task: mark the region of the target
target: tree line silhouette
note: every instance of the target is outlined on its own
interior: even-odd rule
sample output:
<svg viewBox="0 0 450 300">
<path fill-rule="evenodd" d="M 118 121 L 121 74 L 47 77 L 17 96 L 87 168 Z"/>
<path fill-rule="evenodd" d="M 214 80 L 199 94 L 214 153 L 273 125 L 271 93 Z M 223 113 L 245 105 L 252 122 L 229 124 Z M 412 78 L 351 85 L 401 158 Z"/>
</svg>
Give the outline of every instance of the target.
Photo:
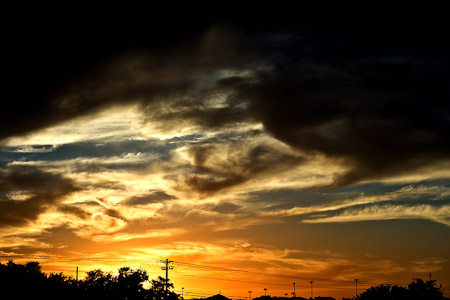
<svg viewBox="0 0 450 300">
<path fill-rule="evenodd" d="M 77 280 L 70 276 L 65 276 L 63 272 L 47 274 L 43 272 L 39 262 L 33 261 L 21 265 L 10 261 L 5 264 L 0 264 L 0 285 L 1 289 L 0 298 L 5 299 L 39 299 L 54 300 L 58 299 L 73 300 L 77 299 L 96 300 L 102 299 L 115 300 L 179 300 L 181 296 L 172 291 L 174 285 L 168 280 L 159 276 L 157 279 L 150 279 L 146 270 L 127 267 L 120 268 L 117 275 L 97 269 L 87 272 L 85 279 Z M 435 286 L 435 280 L 425 281 L 417 279 L 406 287 L 382 284 L 371 288 L 353 298 L 355 300 L 442 300 L 449 298 L 444 298 L 440 288 Z M 262 296 L 263 300 L 274 299 L 269 296 Z M 144 287 L 144 282 L 149 282 L 149 287 Z M 167 295 L 165 290 L 167 282 Z M 319 297 L 315 299 L 326 299 Z M 305 299 L 300 297 L 296 299 Z"/>
<path fill-rule="evenodd" d="M 386 285 L 382 284 L 376 287 L 372 287 L 359 295 L 354 299 L 359 300 L 376 300 L 380 299 L 399 300 L 436 300 L 449 299 L 443 297 L 443 293 L 439 288 L 435 286 L 435 280 L 424 281 L 421 279 L 415 279 L 415 281 L 408 285 L 408 288 L 396 285 Z"/>
<path fill-rule="evenodd" d="M 25 264 L 17 264 L 11 261 L 5 264 L 0 264 L 0 280 L 2 299 L 39 299 L 58 300 L 63 299 L 72 300 L 76 299 L 97 300 L 102 299 L 119 300 L 139 300 L 143 299 L 154 300 L 177 300 L 180 296 L 172 291 L 173 285 L 168 279 L 167 296 L 165 292 L 166 279 L 161 277 L 150 280 L 146 270 L 142 269 L 132 269 L 129 267 L 123 267 L 118 270 L 118 275 L 115 276 L 111 273 L 97 269 L 87 272 L 87 276 L 82 280 L 76 280 L 71 276 L 67 276 L 62 273 L 51 273 L 48 275 L 42 272 L 39 262 L 29 262 Z M 149 280 L 150 288 L 144 288 L 144 283 Z M 9 297 L 2 298 L 6 293 Z"/>
</svg>

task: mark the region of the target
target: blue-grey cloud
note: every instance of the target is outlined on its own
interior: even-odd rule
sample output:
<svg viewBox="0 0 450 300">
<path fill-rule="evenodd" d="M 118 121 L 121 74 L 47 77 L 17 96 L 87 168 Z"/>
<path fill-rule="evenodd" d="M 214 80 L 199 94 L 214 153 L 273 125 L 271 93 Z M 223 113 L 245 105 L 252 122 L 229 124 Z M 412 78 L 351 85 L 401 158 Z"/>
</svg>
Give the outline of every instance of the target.
<svg viewBox="0 0 450 300">
<path fill-rule="evenodd" d="M 47 161 L 68 160 L 76 158 L 103 158 L 115 156 L 120 156 L 129 153 L 149 153 L 156 154 L 162 159 L 170 159 L 170 151 L 181 144 L 170 141 L 166 142 L 158 140 L 151 139 L 149 140 L 125 140 L 112 142 L 97 140 L 64 144 L 55 147 L 48 145 L 37 145 L 31 146 L 28 152 L 21 151 L 22 147 L 5 147 L 0 150 L 0 160 L 5 161 L 17 160 L 26 161 L 36 160 Z M 41 150 L 46 148 L 46 152 Z"/>
<path fill-rule="evenodd" d="M 408 184 L 402 183 L 391 184 L 383 183 L 370 183 L 341 188 L 322 190 L 304 190 L 298 191 L 290 189 L 286 189 L 252 192 L 247 202 L 255 206 L 264 207 L 259 211 L 264 214 L 275 214 L 279 212 L 279 217 L 289 219 L 301 220 L 329 218 L 353 211 L 369 210 L 373 208 L 378 210 L 389 207 L 402 207 L 406 208 L 425 206 L 438 209 L 450 205 L 450 198 L 448 195 L 449 187 L 447 178 L 427 180 L 409 183 Z"/>
</svg>

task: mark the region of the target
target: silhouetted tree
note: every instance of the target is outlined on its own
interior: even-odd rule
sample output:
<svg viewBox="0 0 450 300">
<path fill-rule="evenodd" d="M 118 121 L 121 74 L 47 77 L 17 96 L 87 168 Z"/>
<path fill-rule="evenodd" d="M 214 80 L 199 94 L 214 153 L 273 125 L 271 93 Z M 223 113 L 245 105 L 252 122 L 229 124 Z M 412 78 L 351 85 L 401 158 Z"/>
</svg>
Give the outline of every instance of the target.
<svg viewBox="0 0 450 300">
<path fill-rule="evenodd" d="M 372 287 L 356 297 L 357 300 L 440 300 L 444 299 L 442 292 L 438 288 L 434 287 L 434 281 L 429 281 L 425 282 L 421 279 L 417 279 L 417 280 L 409 285 L 408 288 L 400 287 L 396 285 L 392 286 L 388 285 L 381 285 L 374 287 Z"/>
<path fill-rule="evenodd" d="M 413 300 L 420 300 L 422 299 L 435 300 L 443 299 L 443 294 L 439 289 L 434 286 L 435 282 L 435 280 L 427 281 L 425 282 L 421 279 L 415 279 L 417 280 L 409 285 L 408 284 L 408 288 L 410 293 L 410 299 Z"/>
<path fill-rule="evenodd" d="M 115 281 L 113 286 L 114 296 L 118 299 L 125 299 L 132 300 L 145 299 L 149 298 L 148 295 L 148 290 L 144 289 L 143 283 L 148 280 L 148 276 L 146 270 L 140 269 L 134 270 L 128 267 L 123 267 L 119 269 L 119 273 Z"/>
<path fill-rule="evenodd" d="M 149 282 L 151 283 L 151 287 L 149 291 L 150 293 L 150 299 L 157 300 L 177 300 L 179 295 L 170 290 L 174 287 L 173 283 L 170 283 L 168 278 L 167 285 L 168 294 L 166 296 L 165 293 L 166 279 L 160 276 L 155 280 L 153 279 Z"/>
<path fill-rule="evenodd" d="M 383 299 L 390 300 L 408 300 L 408 293 L 407 289 L 402 287 L 397 286 L 383 285 L 384 284 L 374 287 L 372 287 L 358 296 L 357 295 L 356 299 L 361 300 L 379 300 Z"/>
<path fill-rule="evenodd" d="M 38 294 L 45 294 L 45 282 L 46 278 L 45 274 L 41 272 L 41 267 L 38 262 L 29 262 L 24 265 L 14 263 L 13 261 L 9 261 L 6 265 L 1 265 L 1 269 L 0 281 L 4 287 L 5 292 L 11 295 L 16 299 L 24 299 L 29 298 Z M 24 288 L 24 284 L 26 284 L 26 288 Z"/>
<path fill-rule="evenodd" d="M 46 283 L 47 290 L 45 299 L 80 299 L 82 295 L 81 293 L 81 289 L 78 288 L 77 283 L 72 277 L 65 276 L 62 272 L 58 273 L 50 273 L 47 278 Z"/>
<path fill-rule="evenodd" d="M 112 297 L 112 291 L 114 279 L 111 273 L 105 273 L 100 269 L 96 269 L 88 272 L 86 278 L 82 281 L 80 285 L 83 289 L 86 295 L 91 299 L 100 299 L 103 297 Z"/>
<path fill-rule="evenodd" d="M 3 299 L 5 294 L 11 295 L 11 299 L 33 299 L 60 300 L 62 299 L 69 300 L 81 299 L 86 300 L 97 300 L 101 299 L 118 300 L 178 300 L 178 295 L 172 291 L 173 287 L 172 283 L 168 282 L 168 295 L 165 294 L 166 279 L 160 277 L 150 281 L 151 286 L 148 290 L 144 288 L 144 283 L 149 280 L 147 271 L 140 269 L 134 270 L 128 267 L 123 267 L 118 270 L 118 275 L 114 276 L 110 273 L 98 269 L 88 272 L 84 280 L 76 281 L 71 277 L 65 276 L 62 272 L 58 273 L 50 273 L 48 276 L 42 272 L 41 267 L 38 262 L 29 262 L 24 265 L 19 264 L 9 261 L 6 265 L 0 264 L 0 282 L 3 294 L 0 294 L 0 298 Z"/>
</svg>

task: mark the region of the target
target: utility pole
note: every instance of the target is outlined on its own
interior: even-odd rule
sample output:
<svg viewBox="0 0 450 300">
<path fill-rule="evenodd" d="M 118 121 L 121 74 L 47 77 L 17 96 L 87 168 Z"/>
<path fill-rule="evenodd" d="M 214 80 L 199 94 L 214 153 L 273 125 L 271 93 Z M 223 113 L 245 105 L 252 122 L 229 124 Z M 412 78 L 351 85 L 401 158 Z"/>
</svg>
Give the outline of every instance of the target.
<svg viewBox="0 0 450 300">
<path fill-rule="evenodd" d="M 184 300 L 184 287 L 182 287 L 182 299 Z"/>
<path fill-rule="evenodd" d="M 173 262 L 174 261 L 170 261 L 167 259 L 164 261 L 160 261 L 165 265 L 161 267 L 161 269 L 166 271 L 165 288 L 165 293 L 166 299 L 168 296 L 168 273 L 169 269 L 172 270 L 173 270 L 174 267 L 169 264 Z"/>
<path fill-rule="evenodd" d="M 313 299 L 313 282 L 315 282 L 311 280 L 310 282 L 311 286 L 311 299 Z"/>
<path fill-rule="evenodd" d="M 295 299 L 296 295 L 295 288 L 296 283 L 294 281 L 293 286 L 293 291 L 294 289 L 293 296 Z"/>
<path fill-rule="evenodd" d="M 357 290 L 357 286 L 359 279 L 354 279 L 355 285 L 355 296 L 359 295 L 358 294 Z"/>
<path fill-rule="evenodd" d="M 267 288 L 264 288 L 265 294 L 266 297 L 267 295 L 266 294 Z"/>
<path fill-rule="evenodd" d="M 248 291 L 249 295 L 249 300 L 251 300 L 251 295 L 252 291 Z"/>
<path fill-rule="evenodd" d="M 76 268 L 76 282 L 78 285 L 78 265 Z"/>
</svg>

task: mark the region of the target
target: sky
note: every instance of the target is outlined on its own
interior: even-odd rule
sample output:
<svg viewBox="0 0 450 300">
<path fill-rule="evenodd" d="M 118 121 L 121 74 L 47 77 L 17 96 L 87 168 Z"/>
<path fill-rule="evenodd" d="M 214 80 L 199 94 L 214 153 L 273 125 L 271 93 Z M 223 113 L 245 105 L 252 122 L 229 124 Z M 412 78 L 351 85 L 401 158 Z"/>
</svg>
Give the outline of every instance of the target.
<svg viewBox="0 0 450 300">
<path fill-rule="evenodd" d="M 434 279 L 450 292 L 450 164 L 449 38 L 442 29 L 430 26 L 376 27 L 295 26 L 291 24 L 261 25 L 238 22 L 201 22 L 194 24 L 155 25 L 144 21 L 127 26 L 54 20 L 5 32 L 4 74 L 8 75 L 4 85 L 0 123 L 0 262 L 40 260 L 44 271 L 74 274 L 77 266 L 81 276 L 95 268 L 113 272 L 123 265 L 146 268 L 152 278 L 165 275 L 160 260 L 174 260 L 169 275 L 177 291 L 187 297 L 220 293 L 234 298 L 264 295 L 291 295 L 295 281 L 297 296 L 310 297 L 312 280 L 314 296 L 352 297 L 355 293 L 354 279 L 359 279 L 358 292 L 380 283 L 409 284 L 413 278 Z"/>
</svg>

